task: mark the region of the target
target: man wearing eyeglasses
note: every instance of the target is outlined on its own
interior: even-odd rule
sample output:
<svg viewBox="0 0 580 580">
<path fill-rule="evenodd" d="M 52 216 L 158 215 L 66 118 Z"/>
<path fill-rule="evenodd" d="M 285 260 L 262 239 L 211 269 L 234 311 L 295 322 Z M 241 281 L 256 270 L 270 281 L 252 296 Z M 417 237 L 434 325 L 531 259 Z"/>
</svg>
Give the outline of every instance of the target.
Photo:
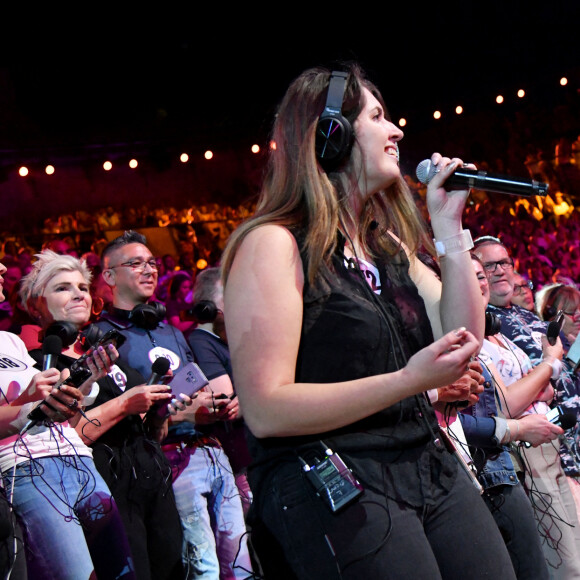
<svg viewBox="0 0 580 580">
<path fill-rule="evenodd" d="M 490 298 L 487 310 L 501 319 L 501 333 L 512 341 L 526 353 L 534 366 L 542 362 L 542 337 L 547 334 L 549 323 L 542 320 L 534 311 L 518 305 L 513 300 L 515 285 L 522 284 L 513 269 L 513 261 L 507 249 L 498 238 L 484 236 L 475 240 L 473 252 L 481 259 L 489 282 Z M 572 365 L 565 358 L 553 367 L 552 383 L 555 393 L 553 406 L 558 404 L 566 411 L 580 417 L 580 379 L 574 372 Z M 561 463 L 574 496 L 576 505 L 570 507 L 580 514 L 580 486 L 580 428 L 577 422 L 572 428 L 567 429 L 560 439 L 560 455 Z M 554 482 L 559 486 L 563 482 Z M 562 526 L 569 524 L 561 522 Z"/>
<path fill-rule="evenodd" d="M 212 421 L 211 414 L 217 408 L 212 393 L 201 389 L 192 404 L 172 417 L 168 435 L 163 444 L 163 449 L 173 468 L 173 488 L 184 534 L 183 560 L 187 573 L 185 579 L 247 578 L 251 573 L 251 559 L 249 554 L 243 509 L 229 461 L 218 440 L 204 435 L 195 425 Z M 194 356 L 182 332 L 166 322 L 164 304 L 152 301 L 158 282 L 157 262 L 147 246 L 146 237 L 137 232 L 128 231 L 109 243 L 102 252 L 103 278 L 111 288 L 113 296 L 113 307 L 101 314 L 96 324 L 105 330 L 116 327 L 127 338 L 119 350 L 120 357 L 147 377 L 152 376 L 152 364 L 159 357 L 168 358 L 173 375 L 177 375 L 187 363 L 194 361 Z"/>
</svg>

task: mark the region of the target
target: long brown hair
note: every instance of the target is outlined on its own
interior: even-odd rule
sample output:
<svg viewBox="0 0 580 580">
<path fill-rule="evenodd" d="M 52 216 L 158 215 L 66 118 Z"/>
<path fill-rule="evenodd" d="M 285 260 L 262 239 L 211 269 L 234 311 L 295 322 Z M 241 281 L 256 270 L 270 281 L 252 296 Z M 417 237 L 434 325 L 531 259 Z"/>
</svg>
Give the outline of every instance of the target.
<svg viewBox="0 0 580 580">
<path fill-rule="evenodd" d="M 292 82 L 278 109 L 272 132 L 272 142 L 276 145 L 270 152 L 266 175 L 255 213 L 232 233 L 224 251 L 221 264 L 225 283 L 238 247 L 249 232 L 263 224 L 277 224 L 302 233 L 304 242 L 303 250 L 308 258 L 307 278 L 311 284 L 322 267 L 329 267 L 336 243 L 339 226 L 346 224 L 355 224 L 366 252 L 372 253 L 366 242 L 372 232 L 379 246 L 391 253 L 395 251 L 390 236 L 380 235 L 389 230 L 414 252 L 422 245 L 430 246 L 426 226 L 403 177 L 387 189 L 368 197 L 359 217 L 352 215 L 348 202 L 352 191 L 353 175 L 363 169 L 353 166 L 353 155 L 349 156 L 339 167 L 327 173 L 322 169 L 315 156 L 315 136 L 318 118 L 323 111 L 331 74 L 330 70 L 318 67 L 307 70 Z M 365 76 L 361 68 L 356 63 L 343 66 L 349 72 L 341 114 L 353 124 L 364 106 L 363 87 L 368 89 L 386 109 L 378 89 Z"/>
</svg>

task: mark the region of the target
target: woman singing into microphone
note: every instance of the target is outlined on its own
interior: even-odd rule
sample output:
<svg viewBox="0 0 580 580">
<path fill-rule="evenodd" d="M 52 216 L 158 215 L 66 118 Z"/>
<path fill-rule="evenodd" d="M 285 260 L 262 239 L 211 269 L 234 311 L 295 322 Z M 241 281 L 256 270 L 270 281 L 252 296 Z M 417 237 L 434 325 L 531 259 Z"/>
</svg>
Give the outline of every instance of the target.
<svg viewBox="0 0 580 580">
<path fill-rule="evenodd" d="M 254 458 L 248 475 L 254 496 L 250 517 L 253 541 L 267 578 L 443 578 L 447 579 L 515 577 L 505 545 L 486 506 L 439 436 L 437 418 L 424 392 L 453 382 L 465 373 L 470 358 L 478 352 L 483 334 L 479 286 L 469 260 L 470 237 L 460 223 L 468 190 L 446 192 L 442 184 L 462 162 L 433 153 L 431 160 L 438 168 L 427 189 L 427 202 L 441 263 L 441 281 L 415 257 L 417 249 L 433 246 L 399 168 L 399 145 L 404 133 L 390 121 L 380 93 L 356 65 L 337 72 L 320 68 L 307 70 L 292 82 L 275 115 L 269 166 L 256 213 L 231 236 L 223 258 L 226 322 L 236 387 L 250 433 L 248 441 Z"/>
</svg>

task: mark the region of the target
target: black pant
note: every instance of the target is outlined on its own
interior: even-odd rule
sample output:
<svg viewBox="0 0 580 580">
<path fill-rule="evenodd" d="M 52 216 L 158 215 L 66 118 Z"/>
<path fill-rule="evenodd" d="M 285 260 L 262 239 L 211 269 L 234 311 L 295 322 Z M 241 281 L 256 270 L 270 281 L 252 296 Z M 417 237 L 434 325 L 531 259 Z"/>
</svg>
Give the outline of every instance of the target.
<svg viewBox="0 0 580 580">
<path fill-rule="evenodd" d="M 21 579 L 27 578 L 27 572 L 24 541 L 22 528 L 14 513 L 9 509 L 9 505 L 2 488 L 0 488 L 0 575 L 5 579 L 10 571 L 10 578 Z"/>
<path fill-rule="evenodd" d="M 298 466 L 288 464 L 280 467 L 261 494 L 254 496 L 250 519 L 252 542 L 267 580 L 373 579 L 377 578 L 398 580 L 405 578 L 436 580 L 440 578 L 457 580 L 487 578 L 516 579 L 510 558 L 497 526 L 481 497 L 460 469 L 451 492 L 441 495 L 435 504 L 427 508 L 412 508 L 369 489 L 355 502 L 336 514 L 332 513 L 313 492 L 302 475 Z"/>
<path fill-rule="evenodd" d="M 94 451 L 95 464 L 108 485 L 119 509 L 128 536 L 138 580 L 181 580 L 184 576 L 182 560 L 182 544 L 183 540 L 181 523 L 175 502 L 171 480 L 171 469 L 162 451 L 156 443 L 144 439 L 127 447 L 113 448 L 105 445 L 95 446 Z"/>
<path fill-rule="evenodd" d="M 541 543 L 541 538 L 538 531 L 531 504 L 522 486 L 518 483 L 517 485 L 502 485 L 491 488 L 484 493 L 484 500 L 493 516 L 502 535 L 511 558 L 518 580 L 526 579 L 541 580 L 550 578 Z"/>
</svg>

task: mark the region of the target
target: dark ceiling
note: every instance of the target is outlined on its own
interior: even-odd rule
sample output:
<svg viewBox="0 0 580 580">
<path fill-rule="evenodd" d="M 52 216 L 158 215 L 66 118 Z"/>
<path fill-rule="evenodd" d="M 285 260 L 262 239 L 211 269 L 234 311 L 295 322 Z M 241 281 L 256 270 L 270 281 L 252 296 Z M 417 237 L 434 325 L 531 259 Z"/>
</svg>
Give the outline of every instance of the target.
<svg viewBox="0 0 580 580">
<path fill-rule="evenodd" d="M 294 76 L 306 67 L 345 58 L 359 60 L 381 88 L 393 116 L 418 116 L 457 101 L 474 103 L 491 102 L 497 90 L 506 91 L 524 86 L 531 94 L 555 86 L 560 74 L 579 74 L 578 33 L 580 2 L 541 3 L 507 1 L 499 2 L 447 2 L 423 4 L 408 2 L 406 7 L 363 3 L 357 13 L 328 8 L 323 11 L 301 10 L 294 4 L 291 13 L 241 9 L 195 9 L 159 8 L 124 19 L 115 14 L 72 16 L 70 24 L 47 24 L 31 30 L 25 27 L 3 44 L 1 90 L 2 107 L 0 141 L 4 148 L 110 139 L 123 140 L 183 134 L 232 139 L 267 131 L 275 105 Z"/>
</svg>

